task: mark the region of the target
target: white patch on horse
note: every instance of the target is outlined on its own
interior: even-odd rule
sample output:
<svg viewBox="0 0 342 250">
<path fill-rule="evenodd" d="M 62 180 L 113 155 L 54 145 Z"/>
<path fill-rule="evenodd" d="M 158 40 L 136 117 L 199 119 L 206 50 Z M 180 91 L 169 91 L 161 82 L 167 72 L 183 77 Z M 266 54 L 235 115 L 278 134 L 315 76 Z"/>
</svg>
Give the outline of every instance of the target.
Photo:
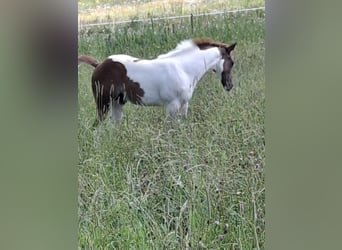
<svg viewBox="0 0 342 250">
<path fill-rule="evenodd" d="M 140 99 L 144 105 L 166 105 L 166 110 L 167 116 L 174 117 L 182 105 L 191 99 L 196 86 L 198 82 L 207 71 L 209 69 L 216 69 L 219 74 L 222 70 L 221 54 L 217 47 L 210 48 L 205 50 L 200 50 L 190 39 L 178 45 L 175 50 L 151 60 L 142 60 L 135 62 L 126 58 L 108 57 L 114 60 L 123 63 L 127 71 L 127 76 L 135 82 L 139 83 L 140 87 L 144 90 L 144 96 Z M 219 61 L 220 66 L 216 66 Z M 183 109 L 187 108 L 187 104 Z M 186 113 L 186 110 L 181 113 Z"/>
<path fill-rule="evenodd" d="M 225 60 L 221 59 L 220 63 L 217 64 L 217 68 L 215 68 L 215 70 L 217 78 L 219 78 L 220 80 L 221 74 L 222 70 L 223 72 L 223 67 L 224 61 Z"/>
</svg>

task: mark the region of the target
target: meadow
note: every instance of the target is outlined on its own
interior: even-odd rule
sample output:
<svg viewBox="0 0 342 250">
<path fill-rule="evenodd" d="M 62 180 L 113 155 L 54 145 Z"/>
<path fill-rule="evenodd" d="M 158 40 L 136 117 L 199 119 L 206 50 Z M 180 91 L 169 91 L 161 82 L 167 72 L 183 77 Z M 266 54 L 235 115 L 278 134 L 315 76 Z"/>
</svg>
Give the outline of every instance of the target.
<svg viewBox="0 0 342 250">
<path fill-rule="evenodd" d="M 92 69 L 89 65 L 80 65 L 78 72 L 79 79 L 78 86 L 78 145 L 79 159 L 78 170 L 79 192 L 79 249 L 265 249 L 265 125 L 264 28 L 265 22 L 264 11 L 196 17 L 191 22 L 188 18 L 139 23 L 134 22 L 123 25 L 101 26 L 79 30 L 79 54 L 91 55 L 101 60 L 112 54 L 128 54 L 143 58 L 153 58 L 172 49 L 183 39 L 206 36 L 227 43 L 238 42 L 232 56 L 235 62 L 232 74 L 234 86 L 231 92 L 225 92 L 214 73 L 210 72 L 200 81 L 189 105 L 188 118 L 170 123 L 166 121 L 164 107 L 142 107 L 127 103 L 124 108 L 124 118 L 120 124 L 113 124 L 109 119 L 93 130 L 92 126 L 95 116 L 95 105 L 92 94 L 90 81 Z"/>
</svg>

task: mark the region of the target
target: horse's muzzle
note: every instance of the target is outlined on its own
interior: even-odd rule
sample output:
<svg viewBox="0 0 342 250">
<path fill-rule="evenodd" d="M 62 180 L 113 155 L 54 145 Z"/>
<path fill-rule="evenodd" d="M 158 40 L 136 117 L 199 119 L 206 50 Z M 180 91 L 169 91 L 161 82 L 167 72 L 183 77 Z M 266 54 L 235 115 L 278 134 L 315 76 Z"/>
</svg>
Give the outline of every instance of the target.
<svg viewBox="0 0 342 250">
<path fill-rule="evenodd" d="M 229 91 L 233 88 L 233 84 L 232 81 L 222 81 L 223 88 L 227 91 Z"/>
<path fill-rule="evenodd" d="M 229 92 L 233 87 L 233 85 L 229 85 L 231 86 L 225 86 L 224 89 Z"/>
<path fill-rule="evenodd" d="M 222 74 L 221 82 L 223 86 L 223 87 L 226 91 L 230 91 L 233 87 L 233 82 L 231 77 L 230 76 L 226 76 L 223 72 Z"/>
</svg>

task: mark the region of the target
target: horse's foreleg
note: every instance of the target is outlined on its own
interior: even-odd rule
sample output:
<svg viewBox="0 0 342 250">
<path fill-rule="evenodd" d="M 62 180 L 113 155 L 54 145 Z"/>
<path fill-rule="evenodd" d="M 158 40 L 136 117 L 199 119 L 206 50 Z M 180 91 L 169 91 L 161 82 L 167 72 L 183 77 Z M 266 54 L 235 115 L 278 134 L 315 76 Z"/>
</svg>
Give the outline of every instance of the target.
<svg viewBox="0 0 342 250">
<path fill-rule="evenodd" d="M 166 117 L 169 118 L 175 119 L 178 112 L 180 108 L 180 106 L 181 106 L 179 101 L 177 100 L 175 100 L 171 102 L 166 105 Z"/>
<path fill-rule="evenodd" d="M 188 102 L 186 102 L 182 104 L 180 108 L 180 115 L 185 118 L 187 116 L 188 108 Z"/>
</svg>

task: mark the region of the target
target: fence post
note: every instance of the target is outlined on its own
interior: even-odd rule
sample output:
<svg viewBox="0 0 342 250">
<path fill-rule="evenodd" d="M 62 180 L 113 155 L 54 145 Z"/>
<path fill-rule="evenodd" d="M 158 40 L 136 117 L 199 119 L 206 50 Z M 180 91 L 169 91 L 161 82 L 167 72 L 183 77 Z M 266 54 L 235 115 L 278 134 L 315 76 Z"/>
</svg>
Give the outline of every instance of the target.
<svg viewBox="0 0 342 250">
<path fill-rule="evenodd" d="M 191 33 L 193 33 L 193 16 L 192 12 L 190 16 L 191 24 Z"/>
<path fill-rule="evenodd" d="M 152 31 L 154 34 L 154 24 L 152 16 L 151 19 Z"/>
</svg>

